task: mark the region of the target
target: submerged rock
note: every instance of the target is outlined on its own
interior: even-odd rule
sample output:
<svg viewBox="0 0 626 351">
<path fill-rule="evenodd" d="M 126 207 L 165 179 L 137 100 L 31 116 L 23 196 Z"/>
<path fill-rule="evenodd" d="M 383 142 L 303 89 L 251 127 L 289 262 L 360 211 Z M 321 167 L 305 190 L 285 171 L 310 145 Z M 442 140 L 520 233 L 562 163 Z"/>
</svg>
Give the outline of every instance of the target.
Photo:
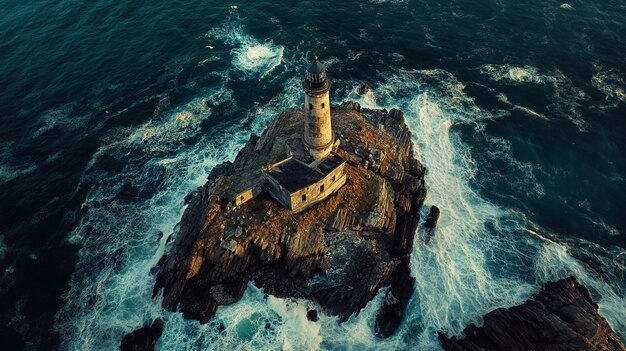
<svg viewBox="0 0 626 351">
<path fill-rule="evenodd" d="M 471 323 L 464 331 L 465 339 L 449 338 L 440 332 L 439 338 L 445 350 L 453 351 L 470 350 L 626 350 L 622 342 L 603 317 L 598 314 L 598 306 L 587 289 L 577 281 L 574 276 L 554 282 L 546 283 L 541 291 L 527 300 L 524 304 L 507 309 L 501 308 L 484 315 L 484 323 L 481 328 Z"/>
<path fill-rule="evenodd" d="M 164 324 L 161 319 L 156 318 L 151 326 L 145 326 L 125 336 L 122 340 L 120 347 L 121 351 L 153 351 L 158 340 L 162 335 Z"/>
<path fill-rule="evenodd" d="M 208 182 L 195 193 L 184 213 L 178 231 L 159 264 L 154 294 L 163 289 L 163 306 L 172 311 L 182 311 L 184 317 L 206 322 L 215 314 L 217 307 L 239 301 L 250 279 L 271 295 L 314 299 L 328 313 L 346 320 L 366 305 L 382 287 L 392 285 L 389 292 L 400 302 L 387 305 L 387 312 L 381 313 L 376 321 L 380 336 L 391 335 L 397 326 L 413 290 L 407 283 L 409 257 L 418 220 L 418 211 L 425 199 L 424 168 L 414 157 L 410 133 L 400 110 L 362 110 L 356 103 L 346 103 L 341 107 L 333 106 L 332 124 L 340 145 L 337 154 L 346 160 L 347 183 L 328 199 L 296 215 L 262 194 L 236 207 L 228 197 L 229 189 L 246 188 L 260 179 L 262 166 L 276 162 L 289 154 L 306 161 L 308 157 L 301 140 L 303 115 L 302 110 L 291 110 L 280 115 L 260 137 L 253 136 L 233 161 L 215 166 L 208 178 Z"/>
</svg>

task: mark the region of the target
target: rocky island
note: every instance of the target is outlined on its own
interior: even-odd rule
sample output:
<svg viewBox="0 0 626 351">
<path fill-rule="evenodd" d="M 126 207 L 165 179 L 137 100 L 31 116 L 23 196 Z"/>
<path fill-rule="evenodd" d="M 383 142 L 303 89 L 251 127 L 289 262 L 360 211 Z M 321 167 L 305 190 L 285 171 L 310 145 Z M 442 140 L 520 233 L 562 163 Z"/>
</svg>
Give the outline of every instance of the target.
<svg viewBox="0 0 626 351">
<path fill-rule="evenodd" d="M 180 310 L 185 317 L 205 322 L 211 319 L 219 306 L 235 303 L 241 298 L 250 280 L 274 296 L 306 298 L 316 301 L 326 312 L 346 320 L 366 305 L 382 287 L 391 286 L 376 319 L 376 334 L 384 338 L 393 333 L 399 324 L 413 290 L 414 278 L 410 277 L 408 262 L 418 221 L 418 211 L 425 198 L 424 167 L 414 157 L 411 134 L 404 121 L 402 112 L 396 109 L 390 111 L 362 109 L 354 101 L 331 107 L 328 100 L 329 81 L 318 87 L 306 87 L 305 111 L 297 109 L 284 112 L 259 136 L 253 134 L 234 160 L 215 167 L 210 173 L 207 183 L 186 197 L 187 207 L 174 237 L 158 266 L 154 295 L 163 290 L 163 306 L 170 311 Z M 309 69 L 303 85 L 319 78 L 312 75 L 326 72 L 315 60 Z M 268 189 L 268 181 L 276 183 Z M 287 194 L 281 198 L 280 190 Z"/>
</svg>

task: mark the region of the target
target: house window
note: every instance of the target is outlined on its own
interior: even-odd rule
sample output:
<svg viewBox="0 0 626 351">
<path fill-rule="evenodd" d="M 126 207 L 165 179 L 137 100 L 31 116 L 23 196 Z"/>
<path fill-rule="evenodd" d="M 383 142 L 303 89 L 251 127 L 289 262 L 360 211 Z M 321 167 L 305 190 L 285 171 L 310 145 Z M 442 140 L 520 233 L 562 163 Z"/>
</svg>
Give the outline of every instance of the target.
<svg viewBox="0 0 626 351">
<path fill-rule="evenodd" d="M 240 200 L 244 200 L 244 196 L 242 194 L 240 197 Z"/>
<path fill-rule="evenodd" d="M 309 109 L 312 110 L 313 109 L 313 105 L 311 102 L 309 105 Z"/>
<path fill-rule="evenodd" d="M 333 183 L 336 179 L 336 177 L 334 174 L 332 177 L 332 178 Z"/>
<path fill-rule="evenodd" d="M 305 200 L 306 202 L 306 194 L 302 194 L 301 198 L 303 203 Z"/>
<path fill-rule="evenodd" d="M 324 109 L 325 105 L 325 103 L 322 103 L 321 106 L 322 109 Z"/>
<path fill-rule="evenodd" d="M 320 188 L 320 193 L 323 193 L 324 191 L 324 185 L 321 185 Z"/>
</svg>

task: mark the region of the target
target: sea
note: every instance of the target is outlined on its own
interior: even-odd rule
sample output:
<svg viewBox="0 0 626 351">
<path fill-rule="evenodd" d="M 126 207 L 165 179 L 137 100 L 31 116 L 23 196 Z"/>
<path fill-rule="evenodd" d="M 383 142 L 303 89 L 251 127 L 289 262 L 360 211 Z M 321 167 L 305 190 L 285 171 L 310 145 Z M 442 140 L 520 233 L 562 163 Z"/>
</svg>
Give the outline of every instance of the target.
<svg viewBox="0 0 626 351">
<path fill-rule="evenodd" d="M 469 323 L 481 324 L 481 316 L 493 309 L 521 304 L 548 281 L 575 275 L 591 292 L 611 327 L 626 340 L 626 2 L 620 0 L 444 0 L 244 1 L 189 0 L 156 1 L 0 0 L 0 337 L 2 350 L 117 350 L 124 334 L 162 317 L 166 326 L 157 350 L 440 350 L 437 331 L 458 337 Z M 203 325 L 161 308 L 161 295 L 151 298 L 155 267 L 185 208 L 183 197 L 204 183 L 213 166 L 233 159 L 252 133 L 261 133 L 283 110 L 300 107 L 304 101 L 300 81 L 313 54 L 319 56 L 334 81 L 330 102 L 356 101 L 366 108 L 401 108 L 412 133 L 416 157 L 425 164 L 428 194 L 422 215 L 434 204 L 443 212 L 434 238 L 425 246 L 423 229 L 416 230 L 410 266 L 417 284 L 398 332 L 386 340 L 373 335 L 374 318 L 384 292 L 344 323 L 322 312 L 317 323 L 306 320 L 306 309 L 317 308 L 313 301 L 272 297 L 250 283 L 241 302 L 220 308 L 212 321 Z M 369 92 L 358 95 L 359 84 L 368 84 Z"/>
</svg>

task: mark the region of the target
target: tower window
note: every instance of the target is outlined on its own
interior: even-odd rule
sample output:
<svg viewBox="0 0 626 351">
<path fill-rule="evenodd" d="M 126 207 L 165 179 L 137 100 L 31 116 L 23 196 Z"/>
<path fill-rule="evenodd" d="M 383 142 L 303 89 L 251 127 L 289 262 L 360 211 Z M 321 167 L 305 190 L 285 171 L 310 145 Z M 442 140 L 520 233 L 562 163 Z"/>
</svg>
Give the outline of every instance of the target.
<svg viewBox="0 0 626 351">
<path fill-rule="evenodd" d="M 332 177 L 332 178 L 333 183 L 336 179 L 336 177 L 334 174 Z"/>
<path fill-rule="evenodd" d="M 301 198 L 303 203 L 305 200 L 306 202 L 306 194 L 302 194 Z"/>
<path fill-rule="evenodd" d="M 313 109 L 313 105 L 311 102 L 309 105 L 309 109 L 312 110 Z"/>
<path fill-rule="evenodd" d="M 320 188 L 320 193 L 323 193 L 324 191 L 324 185 L 321 185 Z"/>
<path fill-rule="evenodd" d="M 322 109 L 324 109 L 325 105 L 325 103 L 322 103 L 321 106 Z"/>
</svg>

